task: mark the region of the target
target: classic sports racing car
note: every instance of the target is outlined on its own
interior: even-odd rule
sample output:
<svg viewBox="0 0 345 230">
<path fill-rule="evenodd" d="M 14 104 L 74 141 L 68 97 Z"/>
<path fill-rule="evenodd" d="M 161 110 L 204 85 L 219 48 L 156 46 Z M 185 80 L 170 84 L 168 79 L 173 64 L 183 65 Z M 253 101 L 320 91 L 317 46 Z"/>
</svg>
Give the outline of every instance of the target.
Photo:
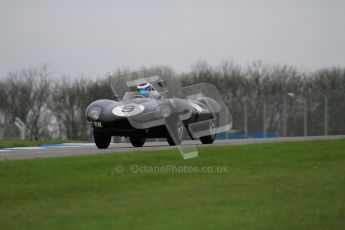
<svg viewBox="0 0 345 230">
<path fill-rule="evenodd" d="M 216 137 L 216 133 L 228 131 L 231 127 L 232 123 L 232 118 L 226 107 L 220 97 L 216 88 L 208 84 L 201 84 L 182 88 L 179 84 L 176 77 L 172 76 L 171 72 L 163 68 L 156 68 L 154 69 L 148 69 L 121 75 L 116 77 L 111 80 L 112 89 L 117 99 L 113 100 L 102 99 L 94 101 L 87 107 L 86 112 L 87 119 L 93 129 L 94 140 L 97 147 L 101 149 L 107 148 L 111 141 L 111 136 L 121 136 L 128 137 L 132 145 L 136 147 L 143 146 L 147 138 L 166 138 L 170 145 L 179 145 L 185 139 L 194 139 L 199 138 L 203 144 L 212 144 Z"/>
</svg>

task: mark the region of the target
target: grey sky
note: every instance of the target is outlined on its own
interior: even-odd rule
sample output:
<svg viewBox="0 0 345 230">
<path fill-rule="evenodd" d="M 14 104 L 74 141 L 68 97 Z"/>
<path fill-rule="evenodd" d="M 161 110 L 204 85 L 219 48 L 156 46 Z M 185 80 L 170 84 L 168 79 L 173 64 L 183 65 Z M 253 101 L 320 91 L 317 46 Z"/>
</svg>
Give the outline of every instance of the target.
<svg viewBox="0 0 345 230">
<path fill-rule="evenodd" d="M 136 67 L 167 64 L 180 71 L 188 70 L 198 59 L 203 59 L 213 65 L 218 64 L 223 60 L 232 60 L 239 64 L 247 64 L 255 60 L 261 60 L 267 63 L 286 63 L 313 70 L 320 67 L 345 64 L 345 1 L 341 0 L 227 0 L 192 1 L 184 0 L 166 1 L 162 0 L 114 1 L 96 1 L 78 0 L 64 1 L 34 0 L 28 1 L 0 0 L 0 77 L 10 71 L 44 63 L 51 63 L 54 69 L 62 73 L 69 73 L 75 76 L 82 74 L 92 77 L 101 76 L 120 67 Z"/>
</svg>

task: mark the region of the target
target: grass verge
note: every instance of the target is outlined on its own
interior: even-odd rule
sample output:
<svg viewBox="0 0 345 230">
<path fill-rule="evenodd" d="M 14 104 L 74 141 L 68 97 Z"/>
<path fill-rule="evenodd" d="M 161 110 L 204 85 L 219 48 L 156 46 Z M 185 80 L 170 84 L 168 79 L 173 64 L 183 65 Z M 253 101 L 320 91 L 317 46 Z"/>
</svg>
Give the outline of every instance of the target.
<svg viewBox="0 0 345 230">
<path fill-rule="evenodd" d="M 114 153 L 114 154 L 12 161 L 0 161 L 0 229 L 151 229 L 339 229 L 345 229 L 345 140 L 328 140 L 326 141 L 294 142 L 215 147 L 204 147 L 199 149 L 199 157 L 183 161 L 176 150 L 148 152 Z M 217 172 L 218 167 L 228 169 Z"/>
</svg>

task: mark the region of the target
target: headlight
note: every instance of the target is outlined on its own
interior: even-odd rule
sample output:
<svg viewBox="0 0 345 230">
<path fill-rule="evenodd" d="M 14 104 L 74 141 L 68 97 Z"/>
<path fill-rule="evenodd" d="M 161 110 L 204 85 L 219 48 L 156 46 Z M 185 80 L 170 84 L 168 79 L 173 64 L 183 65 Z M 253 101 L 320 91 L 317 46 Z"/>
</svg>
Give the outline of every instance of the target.
<svg viewBox="0 0 345 230">
<path fill-rule="evenodd" d="M 97 120 L 99 117 L 101 113 L 101 108 L 99 107 L 92 107 L 89 111 L 88 116 L 94 120 Z"/>
</svg>

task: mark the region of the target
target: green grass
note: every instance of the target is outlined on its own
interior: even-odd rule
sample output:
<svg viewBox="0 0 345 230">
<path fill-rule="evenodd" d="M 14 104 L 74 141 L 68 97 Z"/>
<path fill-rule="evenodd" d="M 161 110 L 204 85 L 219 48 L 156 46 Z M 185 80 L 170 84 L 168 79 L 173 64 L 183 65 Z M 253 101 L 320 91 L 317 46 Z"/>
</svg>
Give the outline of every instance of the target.
<svg viewBox="0 0 345 230">
<path fill-rule="evenodd" d="M 68 143 L 79 142 L 77 143 L 84 142 L 86 141 L 72 140 L 45 140 L 35 141 L 17 140 L 0 140 L 0 148 L 5 148 L 20 147 L 24 147 L 39 146 L 45 144 L 55 144 Z"/>
<path fill-rule="evenodd" d="M 199 149 L 199 158 L 182 160 L 178 152 L 174 150 L 165 151 L 121 153 L 89 156 L 10 161 L 0 161 L 0 229 L 159 229 L 345 229 L 345 140 L 295 142 L 219 147 L 204 147 Z M 229 173 L 177 173 L 176 171 L 168 173 L 134 173 L 130 170 L 135 164 L 141 167 L 173 165 L 173 167 L 208 167 L 215 168 L 224 165 L 229 166 Z M 115 169 L 117 165 L 124 166 L 124 173 L 116 173 Z"/>
</svg>

